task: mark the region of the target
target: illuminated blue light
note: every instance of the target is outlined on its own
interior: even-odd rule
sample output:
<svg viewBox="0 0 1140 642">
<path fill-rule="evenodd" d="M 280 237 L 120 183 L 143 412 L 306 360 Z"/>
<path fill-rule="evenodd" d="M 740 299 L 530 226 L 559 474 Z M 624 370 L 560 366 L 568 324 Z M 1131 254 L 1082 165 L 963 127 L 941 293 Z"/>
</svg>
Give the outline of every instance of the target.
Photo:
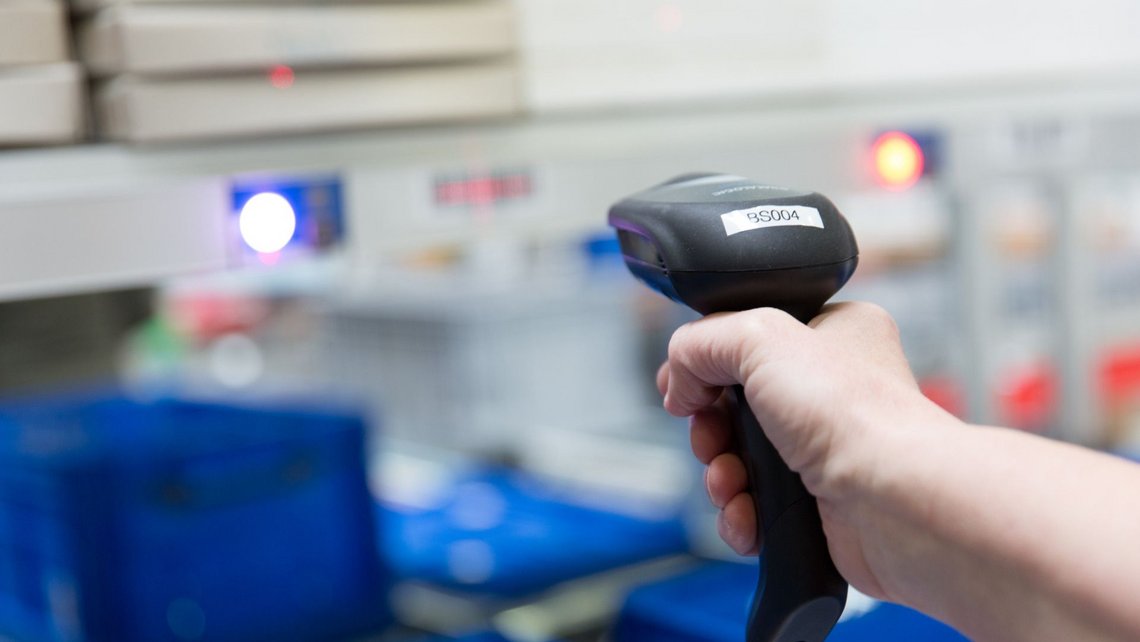
<svg viewBox="0 0 1140 642">
<path fill-rule="evenodd" d="M 259 253 L 270 254 L 282 250 L 292 239 L 297 227 L 297 217 L 292 205 L 282 195 L 272 192 L 261 192 L 251 197 L 242 208 L 239 218 L 239 227 L 242 238 L 248 246 Z"/>
</svg>

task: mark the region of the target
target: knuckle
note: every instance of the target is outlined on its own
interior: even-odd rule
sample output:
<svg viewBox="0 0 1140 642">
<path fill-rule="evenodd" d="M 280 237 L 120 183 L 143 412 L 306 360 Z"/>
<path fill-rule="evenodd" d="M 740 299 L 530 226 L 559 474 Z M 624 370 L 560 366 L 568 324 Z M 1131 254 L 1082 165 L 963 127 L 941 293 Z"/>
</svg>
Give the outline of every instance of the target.
<svg viewBox="0 0 1140 642">
<path fill-rule="evenodd" d="M 738 349 L 745 349 L 761 340 L 766 343 L 786 337 L 795 331 L 799 324 L 795 318 L 780 309 L 772 308 L 759 308 L 740 313 L 736 318 L 740 326 L 735 335 L 741 339 Z"/>
<path fill-rule="evenodd" d="M 795 318 L 780 309 L 772 308 L 759 308 L 742 314 L 740 318 L 743 326 L 737 334 L 740 340 L 733 346 L 738 352 L 737 357 L 739 362 L 743 363 L 761 354 L 771 354 L 773 350 L 779 350 L 779 346 L 788 344 L 802 326 Z"/>
<path fill-rule="evenodd" d="M 799 324 L 792 316 L 782 310 L 776 308 L 766 307 L 748 311 L 742 314 L 742 316 L 746 323 L 762 328 L 769 333 L 786 329 Z"/>
<path fill-rule="evenodd" d="M 869 326 L 870 326 L 882 334 L 893 338 L 899 336 L 899 328 L 896 321 L 890 313 L 884 308 L 878 304 L 866 302 L 861 302 L 856 304 L 861 317 L 865 319 Z"/>
<path fill-rule="evenodd" d="M 690 342 L 692 330 L 691 325 L 687 323 L 676 329 L 670 339 L 667 350 L 669 362 L 674 362 L 678 361 L 686 351 Z"/>
</svg>

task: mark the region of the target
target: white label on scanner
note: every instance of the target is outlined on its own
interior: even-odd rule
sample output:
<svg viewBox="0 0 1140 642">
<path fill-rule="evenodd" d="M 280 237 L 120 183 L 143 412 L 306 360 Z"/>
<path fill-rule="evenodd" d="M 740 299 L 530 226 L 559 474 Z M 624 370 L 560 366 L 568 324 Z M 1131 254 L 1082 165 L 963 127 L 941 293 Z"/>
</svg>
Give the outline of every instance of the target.
<svg viewBox="0 0 1140 642">
<path fill-rule="evenodd" d="M 761 206 L 733 211 L 720 215 L 728 236 L 743 232 L 762 228 L 784 226 L 802 226 L 822 229 L 824 226 L 818 209 L 805 206 L 789 206 L 774 205 L 770 206 Z"/>
</svg>

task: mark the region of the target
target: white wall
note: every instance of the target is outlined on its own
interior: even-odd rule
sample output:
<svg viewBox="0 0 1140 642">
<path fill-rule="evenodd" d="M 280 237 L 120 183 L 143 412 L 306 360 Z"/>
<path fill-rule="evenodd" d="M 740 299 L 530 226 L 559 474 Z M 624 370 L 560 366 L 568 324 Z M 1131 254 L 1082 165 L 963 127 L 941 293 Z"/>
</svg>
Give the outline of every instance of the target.
<svg viewBox="0 0 1140 642">
<path fill-rule="evenodd" d="M 628 105 L 667 99 L 783 94 L 807 91 L 862 90 L 926 84 L 989 82 L 1022 79 L 1044 81 L 1140 68 L 1140 4 L 1130 0 L 956 0 L 952 2 L 922 2 L 915 0 L 546 0 L 518 0 L 529 101 L 537 111 Z"/>
</svg>

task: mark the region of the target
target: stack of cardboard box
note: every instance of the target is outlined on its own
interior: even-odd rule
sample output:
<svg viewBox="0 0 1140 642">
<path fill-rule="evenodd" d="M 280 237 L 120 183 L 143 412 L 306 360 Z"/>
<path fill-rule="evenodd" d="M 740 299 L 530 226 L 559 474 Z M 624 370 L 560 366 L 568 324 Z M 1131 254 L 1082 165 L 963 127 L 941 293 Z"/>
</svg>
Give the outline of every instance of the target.
<svg viewBox="0 0 1140 642">
<path fill-rule="evenodd" d="M 0 0 L 0 146 L 48 144 L 71 142 L 79 138 L 83 132 L 82 105 L 83 83 L 79 67 L 68 60 L 68 36 L 65 9 L 59 0 Z"/>
<path fill-rule="evenodd" d="M 509 0 L 441 0 L 429 2 L 382 2 L 371 0 L 337 4 L 279 0 L 217 0 L 179 3 L 168 0 L 72 0 L 79 14 L 78 41 L 80 57 L 95 79 L 95 111 L 99 130 L 104 137 L 135 142 L 201 139 L 501 117 L 517 113 L 520 103 L 513 7 Z"/>
</svg>

